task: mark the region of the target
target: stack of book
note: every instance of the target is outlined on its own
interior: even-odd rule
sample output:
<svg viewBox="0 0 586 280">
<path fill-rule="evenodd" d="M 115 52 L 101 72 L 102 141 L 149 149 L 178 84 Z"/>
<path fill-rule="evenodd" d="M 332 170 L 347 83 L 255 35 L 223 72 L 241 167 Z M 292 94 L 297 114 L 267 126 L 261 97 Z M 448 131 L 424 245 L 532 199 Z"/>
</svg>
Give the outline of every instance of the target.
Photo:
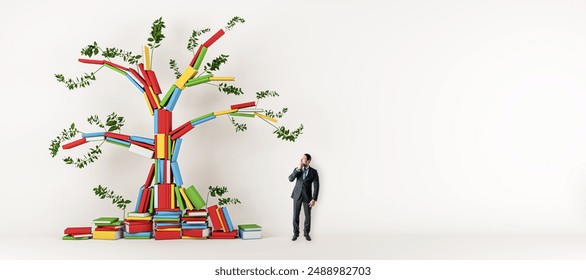
<svg viewBox="0 0 586 280">
<path fill-rule="evenodd" d="M 211 232 L 210 239 L 232 239 L 236 238 L 238 234 L 238 230 L 233 227 L 231 219 L 228 211 L 226 207 L 218 207 L 217 205 L 213 205 L 208 208 L 209 217 L 212 223 L 213 231 Z"/>
<path fill-rule="evenodd" d="M 245 240 L 252 239 L 260 239 L 261 237 L 261 233 L 262 227 L 256 224 L 241 224 L 243 225 L 238 225 L 240 238 Z"/>
<path fill-rule="evenodd" d="M 186 210 L 186 213 L 181 217 L 182 237 L 184 239 L 207 239 L 210 233 L 210 230 L 207 223 L 208 215 L 207 211 L 204 209 L 199 210 Z"/>
<path fill-rule="evenodd" d="M 86 240 L 92 237 L 92 231 L 91 227 L 69 227 L 64 230 L 64 234 L 65 234 L 62 239 L 65 240 Z"/>
<path fill-rule="evenodd" d="M 124 222 L 125 226 L 124 237 L 127 239 L 149 239 L 152 237 L 153 227 L 152 217 L 150 213 L 145 213 L 129 212 Z"/>
<path fill-rule="evenodd" d="M 158 210 L 154 216 L 154 235 L 156 240 L 181 239 L 181 227 L 180 218 L 183 212 L 179 209 L 171 209 L 167 210 Z"/>
<path fill-rule="evenodd" d="M 93 220 L 96 227 L 93 233 L 93 239 L 110 240 L 115 240 L 119 239 L 123 237 L 124 226 L 122 225 L 122 221 L 115 217 L 101 217 Z"/>
</svg>

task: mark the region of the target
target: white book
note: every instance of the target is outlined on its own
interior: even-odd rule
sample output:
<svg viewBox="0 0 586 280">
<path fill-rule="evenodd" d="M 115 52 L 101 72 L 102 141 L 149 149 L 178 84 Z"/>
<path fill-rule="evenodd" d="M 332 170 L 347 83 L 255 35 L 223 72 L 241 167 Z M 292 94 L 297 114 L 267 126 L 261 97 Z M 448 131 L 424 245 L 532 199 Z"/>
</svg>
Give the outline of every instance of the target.
<svg viewBox="0 0 586 280">
<path fill-rule="evenodd" d="M 257 231 L 247 231 L 239 230 L 240 236 L 243 239 L 257 239 L 261 238 L 261 234 L 263 232 L 259 230 Z"/>
<path fill-rule="evenodd" d="M 255 112 L 262 113 L 264 110 L 260 108 L 241 108 L 243 109 L 238 109 L 238 111 L 236 112 L 243 113 L 253 113 Z"/>
<path fill-rule="evenodd" d="M 94 141 L 103 141 L 105 140 L 105 136 L 96 136 L 92 137 L 87 137 L 85 138 L 87 142 Z"/>
<path fill-rule="evenodd" d="M 183 223 L 190 224 L 206 224 L 206 221 L 186 221 Z"/>
<path fill-rule="evenodd" d="M 88 234 L 72 234 L 71 236 L 75 238 L 86 237 L 90 237 L 94 236 L 90 233 Z"/>
<path fill-rule="evenodd" d="M 148 213 L 140 213 L 134 212 L 130 212 L 129 214 L 128 212 L 128 217 L 147 217 L 151 216 L 151 214 L 147 212 Z"/>
<path fill-rule="evenodd" d="M 136 145 L 131 144 L 129 148 L 129 151 L 150 159 L 151 158 L 153 157 L 153 151 L 149 149 Z"/>
</svg>

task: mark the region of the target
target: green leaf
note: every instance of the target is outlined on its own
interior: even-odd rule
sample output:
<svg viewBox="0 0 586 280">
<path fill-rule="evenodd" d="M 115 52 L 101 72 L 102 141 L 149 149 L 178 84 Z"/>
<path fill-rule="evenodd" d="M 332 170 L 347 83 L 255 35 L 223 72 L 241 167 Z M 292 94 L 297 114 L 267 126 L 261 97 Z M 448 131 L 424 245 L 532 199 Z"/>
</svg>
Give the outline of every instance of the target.
<svg viewBox="0 0 586 280">
<path fill-rule="evenodd" d="M 148 46 L 154 49 L 160 46 L 160 42 L 165 38 L 164 34 L 162 32 L 165 26 L 165 24 L 161 17 L 153 22 L 151 29 L 150 36 L 147 40 L 147 41 L 152 43 L 148 43 Z"/>
<path fill-rule="evenodd" d="M 246 21 L 242 18 L 237 16 L 235 16 L 227 23 L 226 28 L 225 26 L 226 31 L 230 31 L 237 23 L 243 23 Z"/>
<path fill-rule="evenodd" d="M 209 27 L 204 29 L 198 30 L 193 30 L 191 35 L 189 39 L 188 38 L 187 50 L 194 52 L 195 48 L 199 45 L 198 41 L 200 36 L 210 31 Z"/>
</svg>

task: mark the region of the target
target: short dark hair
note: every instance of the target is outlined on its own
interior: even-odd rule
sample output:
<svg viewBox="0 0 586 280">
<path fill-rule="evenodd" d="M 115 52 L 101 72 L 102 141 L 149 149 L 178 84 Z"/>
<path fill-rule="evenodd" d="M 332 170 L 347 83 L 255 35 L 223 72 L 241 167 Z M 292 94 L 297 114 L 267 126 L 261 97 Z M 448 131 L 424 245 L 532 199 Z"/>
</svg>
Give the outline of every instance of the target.
<svg viewBox="0 0 586 280">
<path fill-rule="evenodd" d="M 310 161 L 311 161 L 312 158 L 310 154 L 306 153 L 304 154 L 309 162 Z"/>
</svg>

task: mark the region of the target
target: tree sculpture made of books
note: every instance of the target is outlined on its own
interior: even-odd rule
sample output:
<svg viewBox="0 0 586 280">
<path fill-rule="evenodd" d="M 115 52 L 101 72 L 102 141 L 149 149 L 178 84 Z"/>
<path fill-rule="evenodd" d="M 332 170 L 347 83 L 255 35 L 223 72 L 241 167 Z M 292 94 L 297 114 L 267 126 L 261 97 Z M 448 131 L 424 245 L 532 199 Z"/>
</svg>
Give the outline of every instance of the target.
<svg viewBox="0 0 586 280">
<path fill-rule="evenodd" d="M 279 96 L 277 92 L 270 90 L 256 92 L 256 100 L 232 105 L 228 108 L 208 113 L 185 122 L 178 126 L 173 126 L 173 112 L 183 91 L 187 88 L 203 85 L 216 86 L 221 93 L 237 96 L 244 94 L 243 90 L 227 83 L 236 80 L 231 76 L 216 76 L 215 74 L 230 56 L 222 54 L 204 65 L 204 58 L 209 48 L 238 23 L 244 23 L 244 19 L 235 16 L 227 24 L 225 28 L 218 31 L 206 40 L 203 44 L 199 44 L 199 37 L 211 32 L 209 28 L 194 30 L 188 40 L 187 49 L 195 55 L 182 73 L 174 60 L 170 58 L 169 65 L 174 72 L 176 80 L 164 95 L 152 65 L 152 60 L 154 49 L 161 46 L 165 24 L 162 18 L 155 20 L 152 25 L 147 45 L 143 47 L 143 55 L 138 55 L 116 48 L 102 48 L 95 42 L 82 49 L 81 54 L 87 58 L 80 58 L 79 62 L 98 67 L 95 71 L 73 78 L 66 78 L 61 74 L 55 74 L 57 81 L 66 85 L 69 90 L 90 86 L 96 79 L 96 73 L 105 67 L 128 80 L 133 88 L 137 89 L 143 95 L 148 110 L 154 121 L 154 137 L 128 135 L 120 133 L 126 119 L 115 113 L 108 115 L 104 123 L 96 114 L 87 118 L 88 124 L 99 126 L 103 131 L 82 133 L 73 123 L 51 142 L 50 149 L 52 157 L 55 157 L 60 149 L 70 149 L 96 140 L 96 145 L 89 150 L 87 154 L 80 158 L 65 157 L 63 161 L 78 168 L 83 168 L 100 157 L 102 144 L 108 143 L 120 146 L 139 155 L 153 160 L 146 179 L 138 191 L 138 199 L 133 213 L 151 213 L 154 219 L 135 215 L 128 222 L 140 232 L 140 227 L 157 220 L 157 212 L 165 225 L 179 221 L 183 210 L 197 211 L 208 207 L 200 202 L 195 206 L 187 207 L 186 194 L 178 160 L 183 137 L 197 126 L 223 116 L 227 117 L 238 132 L 247 130 L 247 124 L 236 122 L 235 118 L 257 118 L 274 127 L 274 132 L 278 139 L 294 142 L 303 131 L 303 124 L 294 130 L 274 124 L 288 111 L 287 107 L 277 111 L 256 107 L 260 99 Z M 100 198 L 111 198 L 113 203 L 123 210 L 132 202 L 99 185 L 94 191 Z M 161 228 L 162 232 L 175 230 L 178 226 L 169 226 L 169 228 Z M 120 59 L 124 62 L 113 63 L 112 59 Z M 82 138 L 72 141 L 79 133 Z M 127 67 L 120 64 L 130 64 L 136 67 Z M 100 55 L 104 59 L 94 59 Z M 186 202 L 180 208 L 182 200 Z"/>
</svg>

